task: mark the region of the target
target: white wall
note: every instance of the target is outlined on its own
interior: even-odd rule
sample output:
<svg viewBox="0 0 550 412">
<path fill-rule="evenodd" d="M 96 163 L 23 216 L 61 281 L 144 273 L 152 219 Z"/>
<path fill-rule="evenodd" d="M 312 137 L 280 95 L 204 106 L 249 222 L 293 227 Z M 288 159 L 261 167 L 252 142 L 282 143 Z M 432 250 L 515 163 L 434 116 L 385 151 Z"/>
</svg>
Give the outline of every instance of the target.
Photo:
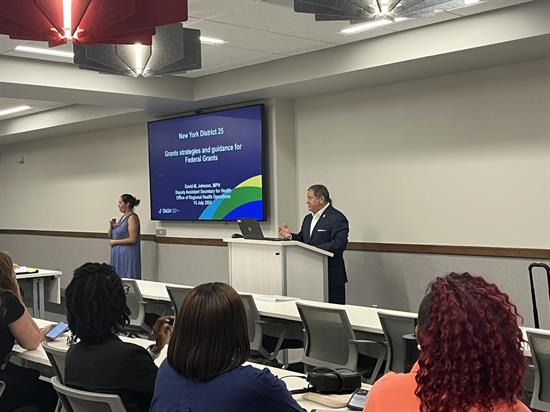
<svg viewBox="0 0 550 412">
<path fill-rule="evenodd" d="M 101 131 L 75 136 L 71 136 L 4 147 L 0 148 L 0 185 L 2 192 L 0 199 L 0 227 L 6 229 L 29 229 L 75 231 L 106 231 L 109 219 L 119 215 L 117 204 L 120 194 L 129 192 L 144 200 L 136 211 L 142 218 L 142 233 L 154 232 L 153 224 L 147 219 L 149 215 L 146 124 L 135 126 Z M 23 157 L 24 164 L 18 164 Z"/>
<path fill-rule="evenodd" d="M 349 217 L 351 228 L 350 239 L 356 241 L 543 248 L 550 248 L 550 60 L 537 61 L 340 93 L 305 98 L 295 101 L 299 201 L 298 206 L 304 214 L 304 191 L 311 184 L 321 182 L 328 186 L 338 207 Z"/>
</svg>

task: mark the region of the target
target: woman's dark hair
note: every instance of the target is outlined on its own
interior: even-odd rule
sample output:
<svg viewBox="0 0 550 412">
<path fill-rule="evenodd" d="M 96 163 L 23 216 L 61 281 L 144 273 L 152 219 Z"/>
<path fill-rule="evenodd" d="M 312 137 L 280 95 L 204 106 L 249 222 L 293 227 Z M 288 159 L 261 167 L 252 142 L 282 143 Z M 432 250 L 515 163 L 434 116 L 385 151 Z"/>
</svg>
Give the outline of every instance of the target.
<svg viewBox="0 0 550 412">
<path fill-rule="evenodd" d="M 237 368 L 247 360 L 250 350 L 245 309 L 242 299 L 232 287 L 223 283 L 208 283 L 196 287 L 187 294 L 178 315 L 168 349 L 168 362 L 175 371 L 186 378 L 201 380 L 205 381 Z"/>
<path fill-rule="evenodd" d="M 18 287 L 17 283 L 13 278 L 13 261 L 10 255 L 6 252 L 0 250 L 0 292 L 10 292 L 17 296 L 18 294 Z M 0 294 L 0 319 L 2 319 L 5 314 L 6 310 L 4 306 L 3 298 Z"/>
<path fill-rule="evenodd" d="M 323 196 L 325 200 L 325 202 L 330 203 L 328 202 L 332 203 L 332 199 L 330 199 L 330 195 L 327 187 L 323 185 L 319 184 L 317 184 L 310 186 L 307 191 L 312 191 L 313 195 L 318 199 Z"/>
<path fill-rule="evenodd" d="M 113 334 L 121 331 L 124 326 L 129 324 L 130 311 L 126 304 L 126 298 L 123 286 L 120 278 L 113 267 L 104 263 L 86 263 L 74 271 L 74 276 L 66 290 L 66 296 L 67 316 L 69 327 L 75 337 L 88 344 L 95 344 L 103 342 Z"/>
<path fill-rule="evenodd" d="M 419 358 L 420 369 L 416 376 L 417 386 L 415 393 L 421 400 L 421 412 L 469 411 L 473 406 L 483 411 L 491 411 L 499 402 L 511 405 L 522 397 L 522 381 L 526 368 L 522 348 L 523 336 L 518 324 L 519 316 L 515 305 L 510 302 L 508 295 L 500 291 L 497 286 L 469 273 L 452 273 L 444 277 L 438 277 L 430 285 L 427 293 L 420 306 L 418 315 L 419 341 L 422 348 Z"/>
<path fill-rule="evenodd" d="M 126 204 L 132 209 L 140 204 L 140 200 L 133 196 L 134 195 L 129 194 L 125 193 L 127 194 L 122 194 L 120 198 L 121 198 L 122 202 Z"/>
</svg>

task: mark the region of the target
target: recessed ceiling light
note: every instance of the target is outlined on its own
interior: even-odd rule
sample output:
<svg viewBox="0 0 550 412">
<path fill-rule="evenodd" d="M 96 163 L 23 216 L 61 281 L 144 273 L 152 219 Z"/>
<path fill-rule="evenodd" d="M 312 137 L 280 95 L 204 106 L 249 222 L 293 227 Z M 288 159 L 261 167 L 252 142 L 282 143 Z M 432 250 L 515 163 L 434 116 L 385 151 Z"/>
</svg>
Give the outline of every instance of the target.
<svg viewBox="0 0 550 412">
<path fill-rule="evenodd" d="M 35 47 L 25 46 L 19 45 L 13 50 L 20 52 L 39 54 L 54 56 L 58 57 L 73 58 L 75 53 L 65 51 L 50 49 L 39 48 Z"/>
<path fill-rule="evenodd" d="M 480 2 L 480 0 L 465 0 L 465 4 L 468 5 L 470 5 L 475 4 Z"/>
<path fill-rule="evenodd" d="M 340 31 L 341 34 L 346 34 L 348 35 L 370 30 L 405 20 L 407 18 L 395 18 L 394 20 L 386 19 L 381 19 L 373 21 L 368 22 L 363 24 L 351 25 L 353 26 L 347 28 Z"/>
<path fill-rule="evenodd" d="M 3 110 L 0 110 L 0 117 L 5 116 L 16 113 L 24 111 L 31 109 L 31 107 L 27 105 L 20 105 L 22 106 L 18 106 Z"/>
<path fill-rule="evenodd" d="M 201 43 L 207 44 L 210 45 L 221 45 L 227 42 L 221 39 L 214 38 L 202 36 L 200 36 L 200 39 Z"/>
</svg>

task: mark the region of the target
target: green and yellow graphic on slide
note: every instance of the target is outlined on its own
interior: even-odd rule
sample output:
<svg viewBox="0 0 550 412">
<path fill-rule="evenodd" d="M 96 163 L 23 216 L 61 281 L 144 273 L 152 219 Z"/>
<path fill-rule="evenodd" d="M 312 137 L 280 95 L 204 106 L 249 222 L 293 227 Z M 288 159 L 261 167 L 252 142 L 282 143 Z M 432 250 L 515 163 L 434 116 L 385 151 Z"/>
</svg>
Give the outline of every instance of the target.
<svg viewBox="0 0 550 412">
<path fill-rule="evenodd" d="M 230 215 L 239 210 L 247 209 L 250 212 L 255 209 L 261 212 L 262 198 L 262 175 L 257 175 L 247 179 L 239 184 L 234 188 L 226 191 L 203 211 L 199 218 L 201 220 L 225 220 Z M 248 216 L 253 217 L 249 213 L 247 213 Z"/>
</svg>

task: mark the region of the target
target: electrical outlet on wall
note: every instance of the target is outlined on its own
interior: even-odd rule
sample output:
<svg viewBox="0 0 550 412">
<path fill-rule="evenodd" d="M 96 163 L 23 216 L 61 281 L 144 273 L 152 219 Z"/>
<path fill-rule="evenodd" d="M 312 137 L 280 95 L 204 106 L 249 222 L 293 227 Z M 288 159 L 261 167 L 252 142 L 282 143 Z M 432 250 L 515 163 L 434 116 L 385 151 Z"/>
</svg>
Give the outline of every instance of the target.
<svg viewBox="0 0 550 412">
<path fill-rule="evenodd" d="M 166 229 L 160 228 L 161 229 L 157 228 L 155 231 L 155 234 L 158 236 L 166 236 Z"/>
</svg>

